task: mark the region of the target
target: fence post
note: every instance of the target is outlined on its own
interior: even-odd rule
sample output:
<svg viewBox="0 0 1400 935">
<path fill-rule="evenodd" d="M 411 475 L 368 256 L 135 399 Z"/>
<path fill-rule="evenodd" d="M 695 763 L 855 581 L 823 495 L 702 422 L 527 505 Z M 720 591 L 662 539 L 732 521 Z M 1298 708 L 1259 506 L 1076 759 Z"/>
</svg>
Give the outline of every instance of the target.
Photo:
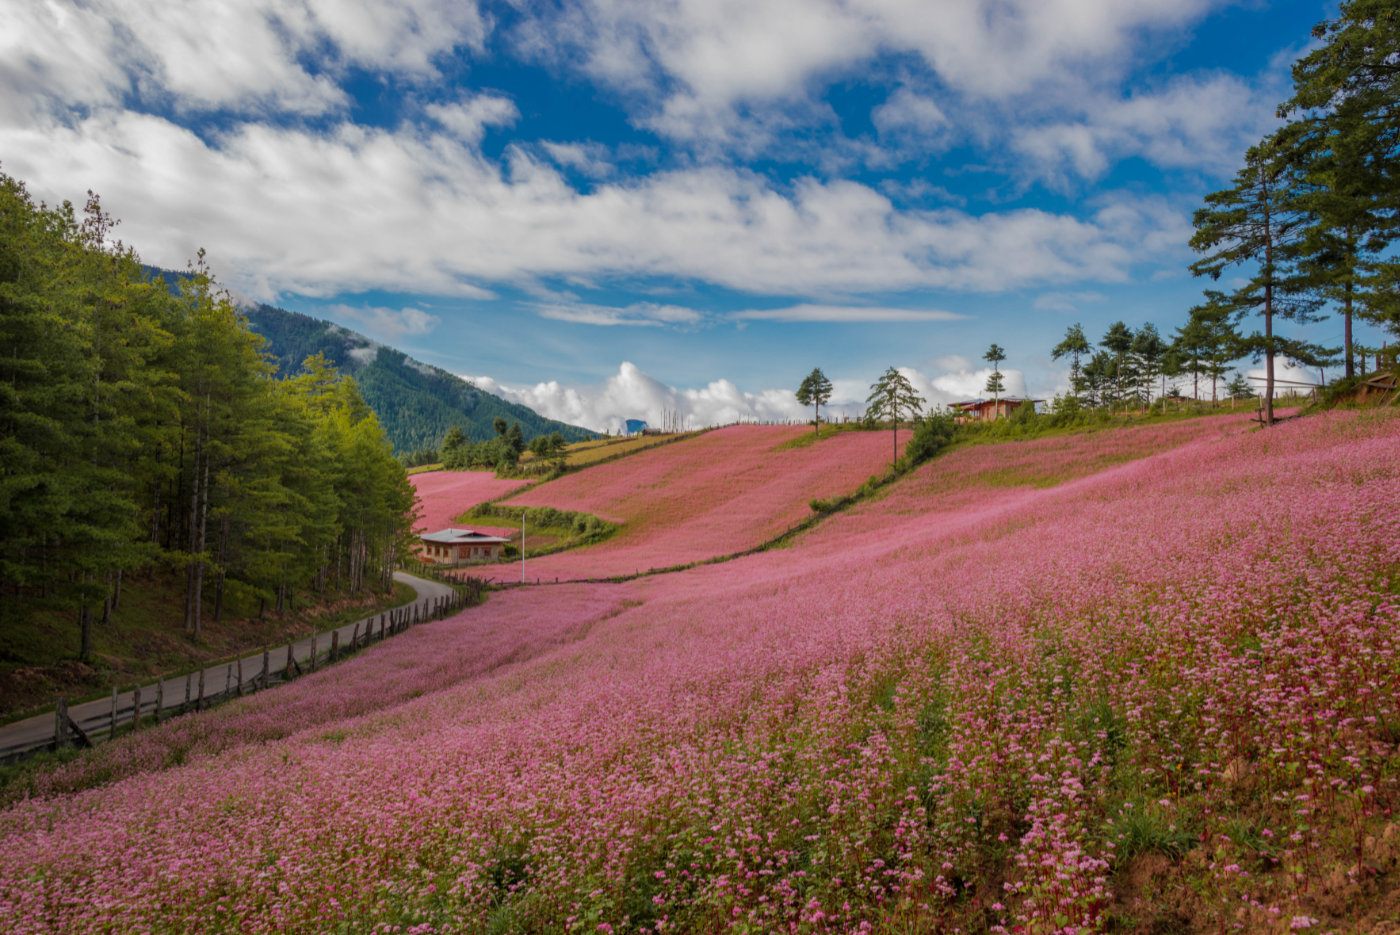
<svg viewBox="0 0 1400 935">
<path fill-rule="evenodd" d="M 243 661 L 241 657 L 237 660 L 237 675 L 238 679 L 237 688 L 237 693 L 240 697 L 243 693 Z"/>
<path fill-rule="evenodd" d="M 133 706 L 132 727 L 134 731 L 139 724 L 142 704 L 141 689 L 139 685 L 135 687 L 133 694 Z"/>
<path fill-rule="evenodd" d="M 117 727 L 118 689 L 114 684 L 112 692 L 109 727 L 109 739 L 115 738 L 117 731 Z"/>
<path fill-rule="evenodd" d="M 352 638 L 350 647 L 352 651 L 359 647 L 360 624 L 357 620 L 354 625 L 352 633 Z"/>
<path fill-rule="evenodd" d="M 201 668 L 198 679 L 198 695 L 196 703 L 196 710 L 202 710 L 204 706 L 205 696 L 205 669 Z"/>
<path fill-rule="evenodd" d="M 193 674 L 187 672 L 185 683 L 184 702 L 183 711 L 188 712 L 191 700 L 191 689 Z"/>
<path fill-rule="evenodd" d="M 156 686 L 155 713 L 155 718 L 157 723 L 161 722 L 163 701 L 163 680 L 158 679 Z"/>
<path fill-rule="evenodd" d="M 339 646 L 339 630 L 333 630 L 332 632 L 329 658 L 332 662 L 336 660 Z"/>
<path fill-rule="evenodd" d="M 284 681 L 289 681 L 293 676 L 294 654 L 293 647 L 293 643 L 289 642 L 287 646 L 286 656 L 286 660 L 283 672 Z"/>
<path fill-rule="evenodd" d="M 67 707 L 65 698 L 59 697 L 57 701 L 55 712 L 54 738 L 55 748 L 62 749 L 67 743 Z"/>
<path fill-rule="evenodd" d="M 226 681 L 224 694 L 228 696 L 232 694 L 232 690 L 230 689 L 230 685 L 233 681 L 234 675 L 234 668 L 232 663 L 228 663 L 226 669 Z M 240 674 L 240 681 L 239 685 L 241 689 L 241 671 Z"/>
<path fill-rule="evenodd" d="M 262 656 L 262 663 L 261 682 L 264 689 L 268 688 L 270 676 L 269 651 L 265 646 Z"/>
<path fill-rule="evenodd" d="M 318 634 L 313 634 L 311 641 L 311 648 L 309 660 L 309 665 L 310 671 L 314 672 L 316 667 Z"/>
</svg>

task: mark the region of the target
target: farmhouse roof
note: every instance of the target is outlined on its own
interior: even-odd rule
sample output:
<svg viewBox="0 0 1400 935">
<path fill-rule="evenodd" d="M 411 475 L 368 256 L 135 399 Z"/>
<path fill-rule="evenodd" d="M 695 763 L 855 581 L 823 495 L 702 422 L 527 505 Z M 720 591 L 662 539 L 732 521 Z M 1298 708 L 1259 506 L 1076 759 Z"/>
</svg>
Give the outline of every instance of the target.
<svg viewBox="0 0 1400 935">
<path fill-rule="evenodd" d="M 1017 403 L 1030 402 L 1035 403 L 1044 402 L 1044 399 L 1037 399 L 1012 396 L 1003 396 L 996 400 L 989 398 L 981 398 L 965 401 L 956 402 L 949 404 L 954 408 L 973 408 L 998 402 L 1007 403 Z"/>
<path fill-rule="evenodd" d="M 428 542 L 454 545 L 461 544 L 473 544 L 510 543 L 509 539 L 483 533 L 470 529 L 449 528 L 435 532 L 421 534 L 421 541 Z"/>
</svg>

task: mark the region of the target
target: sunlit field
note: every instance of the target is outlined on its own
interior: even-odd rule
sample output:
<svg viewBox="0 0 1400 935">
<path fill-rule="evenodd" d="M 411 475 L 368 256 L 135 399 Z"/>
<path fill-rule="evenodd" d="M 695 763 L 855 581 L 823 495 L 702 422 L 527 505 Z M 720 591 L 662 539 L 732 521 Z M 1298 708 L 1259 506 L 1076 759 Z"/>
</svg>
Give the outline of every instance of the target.
<svg viewBox="0 0 1400 935">
<path fill-rule="evenodd" d="M 12 803 L 0 818 L 0 922 L 7 930 L 418 931 L 1058 931 L 1066 929 L 1368 930 L 1396 911 L 1384 883 L 1400 856 L 1394 818 L 1400 726 L 1400 422 L 1394 414 L 1335 413 L 1259 431 L 1219 420 L 1084 436 L 1063 446 L 1019 442 L 954 452 L 779 551 L 628 583 L 525 588 L 494 594 L 485 605 L 419 628 L 301 681 L 107 745 L 43 777 L 38 798 Z M 1015 467 L 1016 484 L 965 474 L 997 463 Z"/>
<path fill-rule="evenodd" d="M 892 439 L 888 432 L 845 432 L 810 446 L 793 448 L 784 444 L 810 430 L 797 426 L 764 426 L 740 425 L 709 432 L 695 438 L 567 475 L 506 500 L 507 505 L 546 506 L 589 513 L 623 525 L 617 535 L 602 544 L 535 560 L 526 574 L 548 580 L 605 577 L 695 562 L 750 549 L 774 537 L 811 514 L 809 500 L 847 493 L 890 465 Z"/>
<path fill-rule="evenodd" d="M 505 495 L 528 483 L 522 480 L 497 478 L 491 471 L 436 471 L 410 475 L 419 504 L 419 518 L 415 526 L 418 531 L 433 531 L 453 526 L 456 517 L 479 504 Z"/>
</svg>

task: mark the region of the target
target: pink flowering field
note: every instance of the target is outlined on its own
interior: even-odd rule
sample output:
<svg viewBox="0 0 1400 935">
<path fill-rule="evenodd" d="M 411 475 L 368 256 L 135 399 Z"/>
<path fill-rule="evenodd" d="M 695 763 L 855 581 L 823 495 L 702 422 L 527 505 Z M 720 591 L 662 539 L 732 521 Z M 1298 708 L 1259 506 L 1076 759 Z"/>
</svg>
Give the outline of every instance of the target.
<svg viewBox="0 0 1400 935">
<path fill-rule="evenodd" d="M 891 461 L 892 443 L 887 432 L 843 432 L 809 446 L 781 447 L 809 430 L 799 426 L 739 425 L 722 429 L 558 478 L 506 501 L 508 505 L 541 506 L 590 513 L 622 525 L 618 533 L 603 543 L 529 561 L 528 576 L 551 580 L 607 577 L 695 562 L 755 547 L 810 515 L 809 501 L 852 492 L 873 474 L 882 473 Z M 517 580 L 518 568 L 498 572 L 505 580 Z M 899 434 L 901 451 L 909 433 Z"/>
<path fill-rule="evenodd" d="M 419 501 L 419 519 L 415 528 L 419 531 L 434 531 L 453 526 L 455 517 L 479 504 L 505 495 L 527 484 L 526 480 L 497 478 L 492 471 L 433 471 L 409 475 Z"/>
<path fill-rule="evenodd" d="M 297 682 L 100 747 L 37 778 L 35 793 L 0 810 L 0 929 L 7 931 L 472 932 L 1383 931 L 1400 910 L 1400 756 L 1400 415 L 1377 412 L 1316 415 L 1261 432 L 1224 420 L 1130 430 L 1144 435 L 988 445 L 953 452 L 784 549 L 635 582 L 513 589 L 451 619 L 423 626 Z M 988 467 L 987 477 L 958 484 L 955 457 Z"/>
</svg>

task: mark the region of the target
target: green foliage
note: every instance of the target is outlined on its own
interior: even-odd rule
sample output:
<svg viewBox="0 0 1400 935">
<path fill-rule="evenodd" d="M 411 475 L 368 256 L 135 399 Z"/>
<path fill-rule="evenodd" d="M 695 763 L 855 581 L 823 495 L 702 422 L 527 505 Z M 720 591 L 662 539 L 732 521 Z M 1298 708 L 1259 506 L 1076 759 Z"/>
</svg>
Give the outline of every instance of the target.
<svg viewBox="0 0 1400 935">
<path fill-rule="evenodd" d="M 1252 398 L 1255 394 L 1243 374 L 1237 372 L 1227 386 L 1226 391 L 1228 396 L 1232 399 L 1239 400 Z"/>
<path fill-rule="evenodd" d="M 1192 395 L 1194 399 L 1201 399 L 1200 380 L 1210 379 L 1212 400 L 1216 399 L 1220 381 L 1231 363 L 1243 356 L 1250 350 L 1250 345 L 1235 328 L 1239 315 L 1229 298 L 1217 290 L 1205 290 L 1206 301 L 1190 310 L 1187 322 L 1177 330 L 1171 348 L 1175 372 L 1192 376 Z"/>
<path fill-rule="evenodd" d="M 591 514 L 545 507 L 517 507 L 494 503 L 486 503 L 477 506 L 460 518 L 463 522 L 505 520 L 516 527 L 524 520 L 531 535 L 547 535 L 553 540 L 544 547 L 533 546 L 527 537 L 527 556 L 538 556 L 603 541 L 618 531 L 618 526 Z M 519 555 L 518 549 L 509 545 L 506 550 L 507 557 Z"/>
<path fill-rule="evenodd" d="M 149 277 L 132 250 L 107 239 L 113 223 L 91 195 L 80 220 L 68 203 L 54 210 L 34 203 L 20 182 L 0 175 L 0 420 L 0 623 L 43 610 L 69 610 L 78 616 L 78 655 L 89 655 L 92 620 L 113 599 L 117 574 L 161 564 L 185 574 L 185 629 L 199 638 L 206 583 L 212 583 L 217 615 L 226 589 L 241 589 L 283 603 L 294 588 L 337 586 L 385 588 L 409 532 L 412 491 L 376 419 L 351 380 L 338 374 L 322 356 L 308 359 L 303 377 L 274 380 L 257 336 L 200 262 L 172 288 Z"/>
<path fill-rule="evenodd" d="M 538 436 L 529 443 L 528 450 L 538 459 L 557 462 L 561 465 L 567 458 L 568 454 L 566 441 L 560 433 L 555 432 L 548 435 Z"/>
<path fill-rule="evenodd" d="M 925 401 L 915 390 L 907 378 L 891 365 L 871 387 L 865 419 L 872 426 L 880 421 L 888 421 L 893 432 L 892 445 L 897 450 L 898 423 L 903 419 L 914 419 L 920 415 Z M 892 455 L 892 464 L 895 459 Z"/>
<path fill-rule="evenodd" d="M 832 384 L 820 368 L 814 368 L 803 380 L 796 392 L 796 399 L 803 406 L 812 405 L 814 409 L 814 431 L 819 429 L 820 423 L 819 409 L 821 405 L 828 403 L 833 391 Z"/>
<path fill-rule="evenodd" d="M 1206 204 L 1193 215 L 1196 229 L 1190 244 L 1203 257 L 1191 266 L 1193 273 L 1217 279 L 1229 268 L 1240 266 L 1251 273 L 1232 293 L 1215 293 L 1212 301 L 1238 315 L 1259 314 L 1264 331 L 1245 337 L 1246 346 L 1264 358 L 1266 368 L 1265 419 L 1272 422 L 1272 403 L 1275 360 L 1281 351 L 1274 327 L 1278 318 L 1303 323 L 1315 320 L 1320 303 L 1308 275 L 1299 267 L 1299 245 L 1305 218 L 1305 203 L 1299 198 L 1303 188 L 1299 167 L 1289 152 L 1287 128 L 1252 147 L 1246 154 L 1244 167 L 1237 172 L 1231 187 L 1206 195 Z"/>
<path fill-rule="evenodd" d="M 523 445 L 518 422 L 512 430 L 506 428 L 504 419 L 497 419 L 501 423 L 494 438 L 480 442 L 469 442 L 461 429 L 454 426 L 443 439 L 439 447 L 439 452 L 444 468 L 449 470 L 482 469 L 492 469 L 502 474 L 509 474 L 517 465 Z M 516 448 L 519 440 L 521 448 Z"/>
<path fill-rule="evenodd" d="M 1115 822 L 1118 834 L 1115 852 L 1116 859 L 1125 862 L 1141 854 L 1158 853 L 1177 861 L 1197 845 L 1198 839 L 1191 829 L 1183 826 L 1181 817 L 1169 814 L 1160 806 L 1150 805 L 1145 807 L 1123 808 Z"/>
<path fill-rule="evenodd" d="M 1006 359 L 1005 350 L 994 342 L 984 355 L 984 359 L 992 365 L 992 370 L 988 377 L 984 390 L 993 395 L 994 400 L 999 398 L 1000 394 L 1004 392 L 1005 388 L 1002 374 L 999 369 L 1000 363 Z"/>
<path fill-rule="evenodd" d="M 1064 339 L 1052 349 L 1052 359 L 1059 360 L 1067 356 L 1071 360 L 1070 383 L 1070 396 L 1078 401 L 1079 394 L 1084 393 L 1081 362 L 1082 358 L 1090 354 L 1092 349 L 1080 324 L 1076 323 L 1067 329 Z"/>
<path fill-rule="evenodd" d="M 954 437 L 956 426 L 952 416 L 944 412 L 932 413 L 916 422 L 912 436 L 906 447 L 901 460 L 905 465 L 910 467 L 924 462 L 936 455 L 950 444 Z M 1034 408 L 1028 405 L 1017 408 L 1016 412 Z"/>
</svg>

